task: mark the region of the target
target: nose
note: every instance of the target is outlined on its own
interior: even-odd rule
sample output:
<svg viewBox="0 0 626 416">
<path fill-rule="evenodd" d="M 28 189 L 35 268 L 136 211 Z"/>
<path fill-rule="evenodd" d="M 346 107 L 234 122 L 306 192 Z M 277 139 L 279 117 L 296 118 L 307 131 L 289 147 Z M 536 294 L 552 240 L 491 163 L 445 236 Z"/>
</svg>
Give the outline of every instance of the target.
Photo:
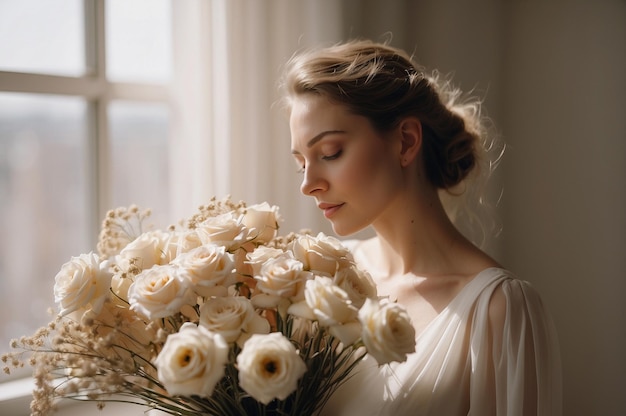
<svg viewBox="0 0 626 416">
<path fill-rule="evenodd" d="M 313 196 L 316 192 L 325 190 L 329 187 L 327 181 L 323 179 L 322 175 L 313 168 L 314 167 L 310 165 L 305 168 L 302 182 L 300 187 L 301 193 L 308 196 Z"/>
</svg>

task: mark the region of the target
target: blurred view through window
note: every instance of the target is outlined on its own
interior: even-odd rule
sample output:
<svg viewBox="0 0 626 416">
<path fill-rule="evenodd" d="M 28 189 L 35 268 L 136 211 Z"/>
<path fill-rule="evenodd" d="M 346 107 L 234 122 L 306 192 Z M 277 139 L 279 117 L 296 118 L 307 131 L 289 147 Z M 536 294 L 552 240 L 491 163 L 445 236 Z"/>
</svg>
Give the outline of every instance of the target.
<svg viewBox="0 0 626 416">
<path fill-rule="evenodd" d="M 10 339 L 29 334 L 50 320 L 47 309 L 54 305 L 53 288 L 55 275 L 72 256 L 94 249 L 104 209 L 135 203 L 159 213 L 163 222 L 168 219 L 169 182 L 168 159 L 170 114 L 167 94 L 162 94 L 171 74 L 171 0 L 55 0 L 0 0 L 0 317 L 0 353 L 8 351 Z M 94 59 L 99 56 L 106 56 L 106 65 Z M 100 33 L 104 35 L 104 42 L 96 42 Z"/>
</svg>

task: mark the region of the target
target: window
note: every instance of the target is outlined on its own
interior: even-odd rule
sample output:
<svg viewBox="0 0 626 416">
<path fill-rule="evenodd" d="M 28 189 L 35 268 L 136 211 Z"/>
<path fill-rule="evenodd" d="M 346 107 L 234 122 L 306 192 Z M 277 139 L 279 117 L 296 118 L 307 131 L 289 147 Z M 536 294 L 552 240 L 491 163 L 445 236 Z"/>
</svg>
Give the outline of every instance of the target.
<svg viewBox="0 0 626 416">
<path fill-rule="evenodd" d="M 168 109 L 166 105 L 159 103 L 150 104 L 116 100 L 109 103 L 109 145 L 108 152 L 110 156 L 111 164 L 106 181 L 112 184 L 110 199 L 111 207 L 124 206 L 134 202 L 140 206 L 153 208 L 152 221 L 164 226 L 171 221 L 164 209 L 168 204 L 169 175 L 168 166 Z M 129 180 L 129 178 L 139 178 L 142 180 Z"/>
<path fill-rule="evenodd" d="M 87 69 L 85 53 L 85 25 L 83 0 L 63 0 L 52 2 L 41 0 L 21 0 L 19 1 L 0 1 L 0 69 L 9 71 L 76 76 L 83 75 Z"/>
<path fill-rule="evenodd" d="M 100 223 L 107 209 L 134 203 L 153 210 L 161 216 L 153 218 L 155 223 L 169 219 L 169 169 L 170 105 L 167 90 L 171 74 L 171 0 L 58 0 L 0 1 L 0 228 L 0 352 L 8 351 L 10 339 L 31 333 L 51 319 L 46 310 L 54 304 L 53 294 L 54 276 L 71 256 L 95 249 Z"/>
<path fill-rule="evenodd" d="M 10 339 L 27 334 L 51 317 L 45 311 L 55 303 L 50 284 L 54 280 L 54 267 L 59 267 L 61 259 L 68 259 L 71 252 L 76 254 L 88 246 L 91 224 L 89 216 L 91 179 L 89 170 L 87 132 L 87 102 L 79 97 L 49 96 L 33 94 L 0 93 L 0 221 L 3 232 L 0 236 L 0 304 L 2 352 L 6 352 Z"/>
</svg>

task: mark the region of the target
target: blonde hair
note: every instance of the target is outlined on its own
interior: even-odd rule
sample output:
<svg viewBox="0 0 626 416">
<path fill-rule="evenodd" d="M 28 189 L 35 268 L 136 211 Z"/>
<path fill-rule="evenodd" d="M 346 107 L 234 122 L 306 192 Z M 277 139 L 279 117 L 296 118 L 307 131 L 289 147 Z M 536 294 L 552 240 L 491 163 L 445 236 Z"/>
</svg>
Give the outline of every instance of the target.
<svg viewBox="0 0 626 416">
<path fill-rule="evenodd" d="M 391 131 L 404 118 L 411 116 L 419 119 L 424 133 L 423 156 L 427 177 L 432 184 L 440 190 L 448 213 L 454 221 L 460 212 L 459 205 L 467 205 L 465 201 L 447 198 L 444 194 L 471 196 L 466 181 L 470 174 L 476 178 L 482 173 L 485 179 L 493 169 L 494 163 L 484 158 L 486 151 L 493 147 L 487 143 L 487 121 L 481 114 L 481 101 L 474 97 L 467 97 L 447 79 L 434 72 L 429 74 L 404 51 L 384 43 L 377 43 L 367 40 L 354 40 L 324 48 L 307 50 L 294 55 L 287 64 L 282 82 L 285 103 L 289 108 L 291 100 L 299 95 L 313 93 L 345 106 L 354 113 L 366 117 L 379 132 Z M 478 205 L 484 205 L 484 197 L 475 195 Z M 474 222 L 472 213 L 467 218 Z"/>
</svg>

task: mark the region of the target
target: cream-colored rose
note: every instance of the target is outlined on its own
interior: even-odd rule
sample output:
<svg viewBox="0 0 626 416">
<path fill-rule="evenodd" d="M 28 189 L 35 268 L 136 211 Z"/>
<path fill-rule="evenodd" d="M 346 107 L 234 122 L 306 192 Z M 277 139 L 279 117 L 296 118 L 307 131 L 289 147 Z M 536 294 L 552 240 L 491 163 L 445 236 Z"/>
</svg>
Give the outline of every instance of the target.
<svg viewBox="0 0 626 416">
<path fill-rule="evenodd" d="M 188 252 L 202 245 L 200 237 L 195 229 L 183 230 L 174 231 L 169 233 L 169 238 L 166 242 L 166 251 L 172 253 L 171 258 L 175 257 Z"/>
<path fill-rule="evenodd" d="M 91 252 L 77 257 L 71 257 L 71 260 L 63 265 L 55 278 L 54 292 L 55 300 L 58 306 L 59 314 L 63 316 L 80 309 L 92 309 L 98 313 L 108 296 L 112 275 L 109 270 L 109 265 L 107 261 L 101 263 L 97 254 Z"/>
<path fill-rule="evenodd" d="M 408 314 L 402 306 L 387 299 L 378 300 L 367 299 L 359 312 L 359 319 L 363 326 L 362 339 L 369 354 L 373 356 L 380 365 L 394 361 L 401 362 L 406 360 L 407 354 L 414 353 L 416 344 L 415 331 Z"/>
<path fill-rule="evenodd" d="M 235 283 L 236 279 L 234 262 L 231 254 L 226 251 L 225 247 L 212 244 L 205 244 L 180 255 L 171 262 L 173 264 L 185 269 L 194 286 L 199 287 L 210 287 L 221 286 L 226 287 Z"/>
<path fill-rule="evenodd" d="M 240 218 L 235 211 L 208 218 L 197 226 L 196 231 L 203 244 L 212 243 L 225 246 L 228 249 L 241 245 L 247 240 L 247 230 L 241 222 Z"/>
<path fill-rule="evenodd" d="M 173 265 L 168 265 L 158 266 L 145 270 L 135 277 L 135 280 L 129 289 L 129 298 L 130 308 L 149 319 L 156 319 L 171 316 L 179 312 L 184 305 L 195 304 L 196 296 L 192 289 L 191 279 L 186 275 L 184 270 Z"/>
<path fill-rule="evenodd" d="M 305 290 L 305 302 L 295 303 L 289 307 L 288 312 L 301 317 L 318 320 L 322 326 L 327 327 L 330 333 L 346 345 L 352 344 L 359 338 L 361 330 L 361 325 L 358 320 L 358 310 L 352 303 L 346 292 L 333 283 L 332 279 L 324 276 L 315 276 L 315 280 L 307 280 Z"/>
<path fill-rule="evenodd" d="M 319 233 L 316 237 L 306 234 L 298 236 L 294 241 L 291 247 L 295 257 L 303 263 L 305 270 L 310 270 L 318 274 L 333 276 L 340 268 L 349 267 L 355 263 L 352 255 L 348 249 L 342 245 L 340 241 L 336 238 Z"/>
<path fill-rule="evenodd" d="M 304 300 L 304 292 L 305 282 L 313 277 L 312 273 L 303 271 L 303 266 L 301 262 L 295 259 L 288 253 L 284 253 L 277 257 L 271 258 L 264 263 L 259 270 L 259 274 L 254 276 L 257 283 L 257 290 L 274 298 L 277 304 L 283 299 L 289 299 L 293 302 Z"/>
<path fill-rule="evenodd" d="M 338 270 L 333 279 L 334 283 L 345 291 L 351 300 L 353 305 L 359 308 L 361 307 L 367 298 L 377 298 L 377 290 L 375 282 L 369 273 L 354 266 L 349 268 L 345 268 Z"/>
<path fill-rule="evenodd" d="M 168 392 L 172 395 L 210 397 L 216 385 L 224 375 L 229 353 L 228 345 L 221 335 L 212 333 L 206 329 L 191 323 L 185 323 L 177 333 L 169 335 L 161 351 L 155 361 L 158 372 L 158 378 L 163 384 Z"/>
<path fill-rule="evenodd" d="M 268 260 L 277 257 L 284 255 L 284 251 L 280 249 L 262 245 L 257 247 L 251 252 L 246 254 L 246 261 L 245 263 L 249 265 L 251 269 L 252 275 L 260 275 L 260 270 L 262 265 Z"/>
<path fill-rule="evenodd" d="M 276 235 L 279 227 L 278 222 L 279 218 L 277 206 L 271 206 L 266 202 L 263 203 L 249 206 L 246 209 L 241 222 L 250 230 L 249 234 L 256 243 L 266 243 L 271 241 Z"/>
<path fill-rule="evenodd" d="M 279 332 L 261 335 L 255 334 L 245 343 L 243 349 L 237 357 L 237 365 L 239 372 L 239 385 L 255 399 L 263 404 L 267 404 L 274 399 L 284 400 L 296 390 L 298 381 L 306 371 L 306 365 L 289 339 Z"/>
<path fill-rule="evenodd" d="M 200 309 L 200 325 L 213 332 L 220 333 L 228 343 L 236 342 L 241 346 L 251 335 L 256 333 L 260 334 L 269 333 L 270 329 L 269 322 L 264 318 L 258 315 L 249 299 L 241 296 L 235 297 L 221 297 L 209 299 Z"/>
<path fill-rule="evenodd" d="M 159 230 L 154 230 L 142 234 L 122 249 L 116 260 L 118 264 L 123 270 L 127 270 L 129 262 L 133 259 L 139 259 L 134 264 L 142 270 L 148 269 L 155 265 L 161 265 L 169 263 L 174 253 L 170 249 L 166 249 L 166 243 L 170 238 L 170 234 Z"/>
<path fill-rule="evenodd" d="M 333 283 L 332 279 L 321 276 L 316 276 L 314 280 L 310 280 L 306 282 L 305 298 L 308 305 L 313 311 L 316 317 L 323 326 L 330 326 L 350 322 L 356 320 L 358 315 L 358 310 L 351 302 L 346 292 Z"/>
</svg>

